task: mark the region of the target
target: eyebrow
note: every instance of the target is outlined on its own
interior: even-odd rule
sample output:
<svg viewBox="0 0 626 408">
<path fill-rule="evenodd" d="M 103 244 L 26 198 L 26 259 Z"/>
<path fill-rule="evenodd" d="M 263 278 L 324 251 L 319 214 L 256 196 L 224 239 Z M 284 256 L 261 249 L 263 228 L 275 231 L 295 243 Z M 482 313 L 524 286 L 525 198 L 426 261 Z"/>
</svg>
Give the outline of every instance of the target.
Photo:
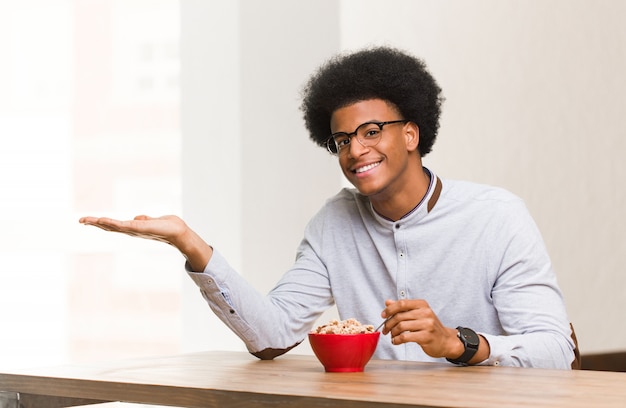
<svg viewBox="0 0 626 408">
<path fill-rule="evenodd" d="M 333 132 L 332 131 L 331 136 L 339 134 L 351 134 L 355 133 L 358 128 L 366 124 L 377 124 L 386 122 L 381 120 L 375 119 L 371 119 L 373 120 L 369 120 L 358 125 L 353 132 L 349 132 L 341 131 Z"/>
</svg>

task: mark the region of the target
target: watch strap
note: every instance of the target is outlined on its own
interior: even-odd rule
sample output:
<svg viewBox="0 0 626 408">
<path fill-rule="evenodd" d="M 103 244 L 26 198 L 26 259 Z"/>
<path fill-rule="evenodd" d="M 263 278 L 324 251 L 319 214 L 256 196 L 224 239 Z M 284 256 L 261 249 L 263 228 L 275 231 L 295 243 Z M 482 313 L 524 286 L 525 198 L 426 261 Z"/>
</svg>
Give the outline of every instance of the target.
<svg viewBox="0 0 626 408">
<path fill-rule="evenodd" d="M 478 350 L 479 342 L 479 338 L 477 334 L 472 330 L 468 328 L 461 327 L 457 327 L 457 336 L 463 344 L 464 348 L 463 354 L 459 357 L 455 359 L 451 359 L 447 358 L 446 360 L 452 363 L 460 365 L 466 365 L 474 356 Z"/>
</svg>

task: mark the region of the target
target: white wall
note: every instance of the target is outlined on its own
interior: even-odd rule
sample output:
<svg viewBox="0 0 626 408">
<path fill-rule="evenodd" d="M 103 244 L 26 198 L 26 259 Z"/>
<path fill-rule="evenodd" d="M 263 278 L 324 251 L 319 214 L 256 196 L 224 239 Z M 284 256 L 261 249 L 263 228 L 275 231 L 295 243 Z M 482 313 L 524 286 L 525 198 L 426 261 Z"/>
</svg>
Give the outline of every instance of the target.
<svg viewBox="0 0 626 408">
<path fill-rule="evenodd" d="M 334 52 L 378 43 L 402 47 L 425 59 L 446 95 L 439 139 L 425 163 L 443 177 L 466 179 L 503 186 L 524 198 L 543 233 L 584 352 L 626 348 L 626 329 L 621 326 L 626 306 L 626 278 L 622 272 L 626 259 L 625 173 L 626 125 L 623 119 L 626 94 L 626 27 L 626 3 L 618 1 L 512 1 L 508 0 L 406 1 L 344 0 L 339 2 L 231 1 L 212 2 L 182 1 L 182 57 L 185 217 L 262 291 L 267 291 L 291 263 L 305 223 L 318 206 L 342 184 L 337 164 L 308 140 L 298 111 L 299 89 L 313 69 Z M 188 349 L 242 347 L 213 317 L 189 282 L 185 288 L 185 336 Z"/>
<path fill-rule="evenodd" d="M 329 155 L 308 141 L 299 110 L 299 92 L 305 78 L 320 61 L 339 49 L 338 5 L 333 1 L 299 2 L 270 1 L 208 2 L 199 0 L 182 2 L 181 46 L 184 203 L 184 216 L 187 222 L 221 253 L 262 292 L 267 292 L 292 262 L 306 222 L 322 204 L 341 184 L 340 174 Z M 244 346 L 211 312 L 190 280 L 185 276 L 183 302 L 184 316 L 183 327 L 184 350 L 218 349 L 241 350 Z"/>
<path fill-rule="evenodd" d="M 343 1 L 343 46 L 350 48 L 371 42 L 396 44 L 424 57 L 442 86 L 446 97 L 441 132 L 433 153 L 424 162 L 445 177 L 462 178 L 504 186 L 524 198 L 543 233 L 565 295 L 570 316 L 576 327 L 583 352 L 625 348 L 624 330 L 618 327 L 626 309 L 626 278 L 622 272 L 626 259 L 625 165 L 622 157 L 626 149 L 626 124 L 623 118 L 626 105 L 626 32 L 623 23 L 626 13 L 626 3 L 617 1 L 500 1 L 496 0 L 450 1 L 397 1 L 389 3 L 397 15 L 414 16 L 401 24 L 365 24 L 374 21 L 372 11 L 380 3 L 371 1 Z"/>
</svg>

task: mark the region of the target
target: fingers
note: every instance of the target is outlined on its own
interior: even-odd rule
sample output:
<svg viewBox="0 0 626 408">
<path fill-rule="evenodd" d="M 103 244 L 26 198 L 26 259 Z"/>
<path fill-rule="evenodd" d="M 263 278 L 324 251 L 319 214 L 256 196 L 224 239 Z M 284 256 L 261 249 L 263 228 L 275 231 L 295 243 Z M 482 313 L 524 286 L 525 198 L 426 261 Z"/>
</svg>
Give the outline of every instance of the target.
<svg viewBox="0 0 626 408">
<path fill-rule="evenodd" d="M 385 302 L 386 308 L 382 311 L 381 316 L 387 319 L 382 330 L 383 335 L 391 334 L 393 344 L 399 344 L 407 342 L 419 342 L 419 339 L 431 332 L 433 327 L 437 325 L 438 320 L 426 301 L 419 299 L 404 299 L 399 301 L 389 300 Z"/>
<path fill-rule="evenodd" d="M 84 225 L 89 225 L 97 227 L 104 230 L 111 230 L 110 224 L 104 220 L 106 219 L 94 217 L 83 217 L 79 219 L 79 222 Z"/>
<path fill-rule="evenodd" d="M 106 224 L 111 224 L 114 220 L 109 218 L 103 217 L 97 217 L 88 216 L 84 217 L 79 218 L 79 223 L 91 225 Z"/>
<path fill-rule="evenodd" d="M 129 221 L 122 221 L 105 217 L 83 217 L 78 220 L 84 225 L 88 225 L 96 227 L 106 231 L 122 233 L 133 236 L 140 236 L 142 233 L 140 226 L 135 220 Z"/>
<path fill-rule="evenodd" d="M 385 302 L 386 308 L 381 312 L 381 317 L 385 318 L 404 312 L 419 309 L 429 308 L 428 304 L 425 300 L 417 299 L 404 299 L 396 301 L 387 299 Z"/>
<path fill-rule="evenodd" d="M 133 220 L 129 221 L 125 221 L 104 217 L 93 217 L 89 216 L 80 218 L 79 222 L 86 225 L 91 225 L 110 230 L 129 230 L 131 231 L 137 229 L 141 224 L 136 223 L 133 221 L 145 221 L 154 219 L 145 215 L 137 215 Z"/>
<path fill-rule="evenodd" d="M 386 334 L 390 333 L 394 337 L 406 332 L 414 332 L 422 330 L 428 326 L 429 318 L 428 310 L 418 309 L 413 309 L 407 311 L 395 313 L 385 321 L 384 327 L 382 333 Z"/>
<path fill-rule="evenodd" d="M 429 337 L 437 331 L 438 321 L 432 314 L 424 311 L 416 311 L 395 315 L 400 319 L 396 322 L 392 321 L 389 322 L 389 333 L 392 338 L 392 343 L 397 344 L 408 342 L 415 342 L 422 343 L 420 339 L 424 339 Z"/>
<path fill-rule="evenodd" d="M 97 218 L 99 217 L 83 217 L 78 221 L 85 225 L 89 225 L 97 227 L 106 230 L 110 231 L 114 231 L 118 230 L 121 222 L 117 220 L 112 219 L 103 217 Z"/>
<path fill-rule="evenodd" d="M 187 229 L 186 224 L 179 218 L 175 216 L 164 216 L 155 218 L 145 215 L 139 215 L 130 220 L 120 220 L 104 217 L 83 217 L 78 220 L 83 224 L 94 226 L 103 230 L 120 233 L 135 237 L 160 241 L 173 245 L 177 237 L 183 236 Z"/>
</svg>

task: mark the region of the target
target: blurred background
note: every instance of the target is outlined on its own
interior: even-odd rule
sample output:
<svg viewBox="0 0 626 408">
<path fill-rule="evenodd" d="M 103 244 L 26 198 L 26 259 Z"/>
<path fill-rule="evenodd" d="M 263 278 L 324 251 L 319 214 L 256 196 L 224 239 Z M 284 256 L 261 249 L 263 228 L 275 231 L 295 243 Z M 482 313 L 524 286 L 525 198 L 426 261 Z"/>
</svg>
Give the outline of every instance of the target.
<svg viewBox="0 0 626 408">
<path fill-rule="evenodd" d="M 312 2 L 232 0 L 0 0 L 0 369 L 214 349 L 244 350 L 242 343 L 215 318 L 184 271 L 182 257 L 174 248 L 78 225 L 79 216 L 92 215 L 129 219 L 138 214 L 179 214 L 262 292 L 267 292 L 291 264 L 306 223 L 326 199 L 346 184 L 334 159 L 309 141 L 298 109 L 300 88 L 314 69 L 334 53 L 382 44 L 400 47 L 424 59 L 446 96 L 438 142 L 424 164 L 441 176 L 502 186 L 523 197 L 544 235 L 583 352 L 626 350 L 626 329 L 621 326 L 626 308 L 626 189 L 626 165 L 622 157 L 626 150 L 626 26 L 626 3 L 618 0 L 416 0 L 324 0 Z M 307 343 L 291 352 L 310 353 Z M 332 310 L 320 320 L 335 316 Z"/>
</svg>

